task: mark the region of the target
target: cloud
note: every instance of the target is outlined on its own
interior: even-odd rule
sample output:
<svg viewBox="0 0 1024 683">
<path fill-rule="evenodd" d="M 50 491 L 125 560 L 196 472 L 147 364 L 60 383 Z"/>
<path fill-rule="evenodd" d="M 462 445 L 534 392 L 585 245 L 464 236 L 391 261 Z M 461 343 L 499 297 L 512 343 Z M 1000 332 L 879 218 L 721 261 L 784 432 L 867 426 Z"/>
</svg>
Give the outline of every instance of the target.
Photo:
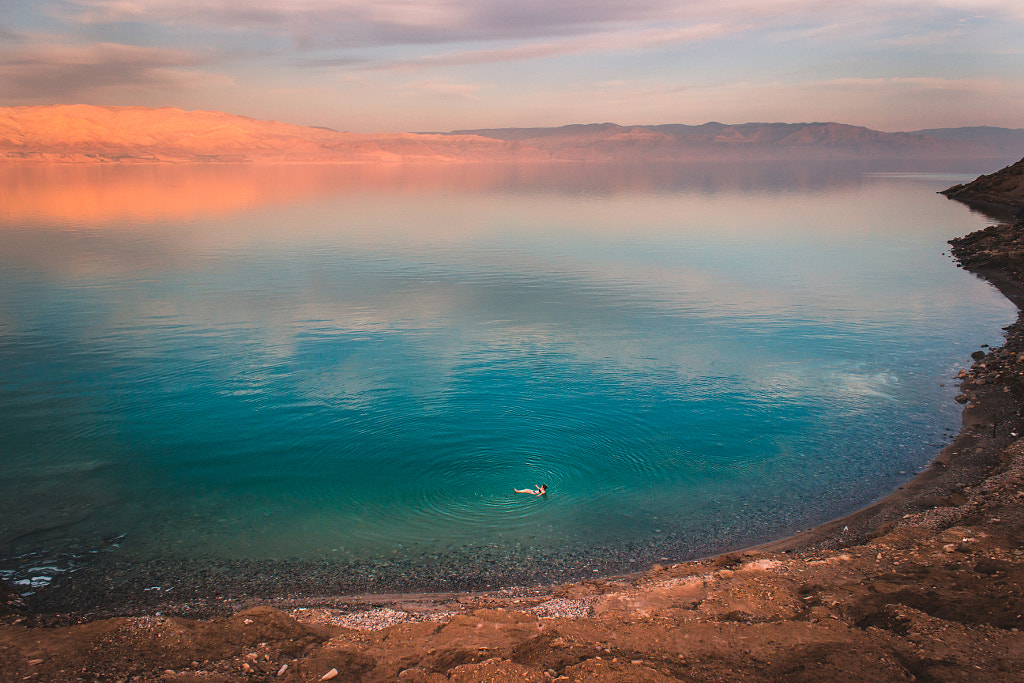
<svg viewBox="0 0 1024 683">
<path fill-rule="evenodd" d="M 428 96 L 454 100 L 473 101 L 478 100 L 479 86 L 470 84 L 452 83 L 435 79 L 410 82 L 406 87 L 409 91 L 414 93 L 418 96 Z"/>
<path fill-rule="evenodd" d="M 926 32 L 918 34 L 906 34 L 886 41 L 889 46 L 900 48 L 913 48 L 946 45 L 958 35 L 952 31 L 942 31 L 940 32 Z"/>
<path fill-rule="evenodd" d="M 776 93 L 772 100 L 784 102 L 794 97 L 811 100 L 816 98 L 855 97 L 859 98 L 868 95 L 889 99 L 894 106 L 898 106 L 901 98 L 924 94 L 964 97 L 972 95 L 992 95 L 1008 90 L 1019 90 L 1022 84 L 1017 82 L 1016 89 L 1005 81 L 987 78 L 893 77 L 870 78 L 858 77 L 842 77 L 840 78 L 787 82 L 734 82 L 696 87 L 675 88 L 668 92 L 678 93 L 697 94 L 701 97 L 708 97 L 716 91 L 739 94 L 745 99 L 753 97 L 765 97 L 771 93 Z"/>
<path fill-rule="evenodd" d="M 973 97 L 983 97 L 988 98 L 1000 95 L 1020 95 L 1022 82 L 1013 83 L 992 78 L 965 78 L 957 79 L 933 77 L 890 77 L 886 78 L 840 78 L 802 84 L 807 90 L 833 90 L 846 92 L 855 95 L 859 92 L 874 93 L 879 96 L 907 98 L 925 96 L 935 96 L 954 99 L 965 98 L 964 103 L 974 102 Z"/>
<path fill-rule="evenodd" d="M 885 78 L 841 78 L 786 82 L 729 82 L 699 87 L 670 89 L 653 86 L 644 91 L 622 92 L 620 99 L 625 103 L 634 98 L 643 98 L 649 110 L 658 107 L 678 112 L 713 111 L 724 121 L 735 123 L 752 120 L 767 121 L 837 121 L 893 131 L 961 125 L 966 121 L 996 125 L 1008 125 L 1007 112 L 1020 111 L 1024 101 L 1024 81 L 1011 82 L 990 78 L 889 77 Z M 984 111 L 978 111 L 976 104 L 979 100 L 988 103 Z"/>
<path fill-rule="evenodd" d="M 998 109 L 1003 121 L 1020 101 L 1012 66 L 1021 49 L 1013 39 L 1024 16 L 1022 0 L 560 0 L 32 0 L 0 0 L 0 98 L 5 104 L 87 100 L 150 105 L 174 102 L 352 129 L 361 120 L 365 128 L 430 129 L 492 125 L 496 117 L 508 123 L 564 123 L 592 117 L 639 122 L 816 118 L 901 126 L 912 117 L 911 99 L 921 119 L 978 120 Z M 980 83 L 873 79 L 825 80 L 837 76 L 967 76 L 1003 78 L 1003 90 Z M 220 78 L 211 69 L 231 74 L 238 87 L 209 87 Z M 287 88 L 297 93 L 289 98 L 276 95 Z"/>
<path fill-rule="evenodd" d="M 454 51 L 404 59 L 376 60 L 341 58 L 304 59 L 297 63 L 306 66 L 328 66 L 361 67 L 372 69 L 406 70 L 428 67 L 473 65 L 541 59 L 560 55 L 639 50 L 665 45 L 678 44 L 707 40 L 746 30 L 749 26 L 717 24 L 707 24 L 680 28 L 608 32 L 581 37 L 513 44 L 504 47 Z"/>
<path fill-rule="evenodd" d="M 17 32 L 9 30 L 0 23 L 0 40 L 7 44 L 18 42 L 22 42 L 26 39 L 23 35 Z"/>
<path fill-rule="evenodd" d="M 627 24 L 649 23 L 695 24 L 719 21 L 785 21 L 830 24 L 838 17 L 852 16 L 878 22 L 894 17 L 919 17 L 939 12 L 995 17 L 1024 18 L 1024 4 L 1016 0 L 861 0 L 856 3 L 825 3 L 820 0 L 692 0 L 682 3 L 672 0 L 395 0 L 224 0 L 194 0 L 184 3 L 179 0 L 64 0 L 60 14 L 68 20 L 97 24 L 121 22 L 155 22 L 238 30 L 252 29 L 279 30 L 351 44 L 424 43 L 584 34 Z"/>
<path fill-rule="evenodd" d="M 998 16 L 1013 19 L 1024 19 L 1024 5 L 1017 0 L 939 0 L 936 4 L 961 13 L 981 17 L 993 17 Z M 913 4 L 926 6 L 930 4 L 927 0 L 919 0 Z"/>
<path fill-rule="evenodd" d="M 771 36 L 780 43 L 847 41 L 856 35 L 871 35 L 891 47 L 939 45 L 959 19 L 1024 18 L 1024 2 L 1013 0 L 869 0 L 833 3 L 814 0 L 607 0 L 323 0 L 121 0 L 39 0 L 74 31 L 118 30 L 118 26 L 147 26 L 143 34 L 166 45 L 180 45 L 183 29 L 215 39 L 218 32 L 237 51 L 280 55 L 295 52 L 290 60 L 295 65 L 389 68 L 410 68 L 528 60 L 562 55 L 641 49 L 717 38 L 748 31 L 754 35 Z M 371 48 L 430 45 L 459 47 L 445 52 L 435 49 L 428 56 L 390 55 L 382 59 Z M 291 50 L 279 41 L 291 41 Z"/>
<path fill-rule="evenodd" d="M 220 77 L 193 70 L 206 60 L 193 53 L 178 50 L 107 43 L 96 43 L 84 45 L 62 45 L 56 39 L 38 36 L 21 42 L 14 47 L 0 50 L 0 89 L 6 101 L 68 101 L 115 89 L 187 89 L 196 85 L 198 81 L 212 82 Z"/>
<path fill-rule="evenodd" d="M 175 0 L 68 0 L 60 15 L 67 21 L 94 24 L 105 24 L 130 21 L 199 26 L 229 30 L 256 30 L 289 34 L 303 44 L 359 46 L 399 44 L 420 44 L 578 34 L 610 22 L 659 21 L 676 5 L 668 0 L 633 2 L 621 0 L 520 0 L 514 3 L 503 0 L 316 0 L 198 0 L 185 4 Z"/>
</svg>

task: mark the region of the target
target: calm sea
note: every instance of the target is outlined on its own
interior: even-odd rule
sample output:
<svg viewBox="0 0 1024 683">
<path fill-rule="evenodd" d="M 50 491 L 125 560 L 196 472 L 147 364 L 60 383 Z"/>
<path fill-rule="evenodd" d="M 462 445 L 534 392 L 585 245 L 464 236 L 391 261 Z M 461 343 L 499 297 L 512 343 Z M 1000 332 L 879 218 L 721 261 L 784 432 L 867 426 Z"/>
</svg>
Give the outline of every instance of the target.
<svg viewBox="0 0 1024 683">
<path fill-rule="evenodd" d="M 954 377 L 980 344 L 997 344 L 1016 311 L 995 290 L 951 263 L 945 241 L 989 222 L 935 192 L 987 168 L 938 173 L 883 172 L 867 167 L 780 164 L 626 167 L 562 166 L 343 167 L 7 167 L 0 172 L 0 574 L 29 592 L 45 590 L 50 578 L 91 563 L 242 562 L 271 571 L 282 563 L 311 561 L 362 577 L 359 587 L 462 588 L 484 573 L 492 585 L 626 570 L 779 537 L 863 506 L 894 489 L 926 465 L 960 425 Z M 538 483 L 551 487 L 543 499 L 512 492 Z"/>
</svg>

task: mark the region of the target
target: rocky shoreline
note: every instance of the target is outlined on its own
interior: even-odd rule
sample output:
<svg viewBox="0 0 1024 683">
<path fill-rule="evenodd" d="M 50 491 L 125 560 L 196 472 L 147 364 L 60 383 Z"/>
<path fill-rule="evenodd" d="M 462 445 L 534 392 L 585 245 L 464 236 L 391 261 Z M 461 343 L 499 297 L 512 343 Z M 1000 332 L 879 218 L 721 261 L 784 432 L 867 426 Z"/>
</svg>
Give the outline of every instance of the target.
<svg viewBox="0 0 1024 683">
<path fill-rule="evenodd" d="M 941 192 L 941 194 L 969 205 L 997 214 L 999 218 L 1009 218 L 1012 224 L 1014 218 L 1020 218 L 1024 212 L 1024 183 L 1020 182 L 1024 174 L 1024 159 L 994 173 L 981 176 L 970 183 L 956 185 Z"/>
<path fill-rule="evenodd" d="M 965 405 L 963 430 L 924 473 L 872 507 L 782 541 L 705 560 L 653 567 L 642 574 L 585 581 L 548 588 L 423 595 L 372 595 L 302 600 L 278 596 L 249 604 L 233 603 L 234 615 L 202 620 L 160 614 L 88 621 L 80 616 L 28 613 L 7 590 L 0 628 L 0 680 L 5 681 L 536 681 L 817 681 L 827 677 L 842 681 L 1018 681 L 1024 668 L 1024 323 L 1024 314 L 1007 329 L 1004 346 L 975 352 L 972 369 L 961 373 L 961 402 Z M 1024 304 L 1024 221 L 991 227 L 950 242 L 959 265 L 990 280 L 1020 307 Z M 998 177 L 1001 193 L 992 194 L 990 175 L 949 193 L 961 200 L 995 202 L 1020 210 L 1024 203 L 1024 160 Z"/>
</svg>

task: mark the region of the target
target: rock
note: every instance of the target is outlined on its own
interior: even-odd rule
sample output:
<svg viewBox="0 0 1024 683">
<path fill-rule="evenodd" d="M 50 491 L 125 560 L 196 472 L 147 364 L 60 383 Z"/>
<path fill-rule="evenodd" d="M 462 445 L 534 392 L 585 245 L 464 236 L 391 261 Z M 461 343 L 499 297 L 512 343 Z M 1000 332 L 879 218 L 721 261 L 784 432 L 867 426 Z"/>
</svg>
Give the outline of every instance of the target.
<svg viewBox="0 0 1024 683">
<path fill-rule="evenodd" d="M 289 667 L 287 663 L 282 665 L 278 671 L 277 670 L 276 676 L 279 677 L 283 676 L 287 671 Z"/>
<path fill-rule="evenodd" d="M 339 673 L 336 668 L 332 668 L 319 679 L 323 681 L 329 680 L 335 678 Z"/>
</svg>

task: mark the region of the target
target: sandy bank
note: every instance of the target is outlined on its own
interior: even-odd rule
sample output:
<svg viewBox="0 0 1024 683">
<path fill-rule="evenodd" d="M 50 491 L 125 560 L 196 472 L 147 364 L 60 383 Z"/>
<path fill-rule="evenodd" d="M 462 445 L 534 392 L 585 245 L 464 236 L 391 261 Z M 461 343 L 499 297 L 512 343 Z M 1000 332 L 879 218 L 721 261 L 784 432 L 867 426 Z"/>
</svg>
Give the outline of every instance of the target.
<svg viewBox="0 0 1024 683">
<path fill-rule="evenodd" d="M 491 593 L 344 597 L 297 601 L 279 598 L 243 606 L 231 617 L 197 620 L 164 614 L 77 622 L 78 616 L 28 614 L 10 592 L 0 628 L 0 680 L 335 681 L 841 681 L 1019 681 L 1024 667 L 1024 403 L 1024 317 L 1008 328 L 1004 346 L 975 353 L 975 364 L 961 376 L 964 430 L 926 472 L 872 507 L 791 538 L 740 553 L 654 568 L 642 575 L 586 581 L 542 590 L 515 589 Z M 1017 302 L 1024 300 L 1024 223 L 994 227 L 952 242 L 954 255 L 963 266 L 988 277 Z"/>
</svg>

